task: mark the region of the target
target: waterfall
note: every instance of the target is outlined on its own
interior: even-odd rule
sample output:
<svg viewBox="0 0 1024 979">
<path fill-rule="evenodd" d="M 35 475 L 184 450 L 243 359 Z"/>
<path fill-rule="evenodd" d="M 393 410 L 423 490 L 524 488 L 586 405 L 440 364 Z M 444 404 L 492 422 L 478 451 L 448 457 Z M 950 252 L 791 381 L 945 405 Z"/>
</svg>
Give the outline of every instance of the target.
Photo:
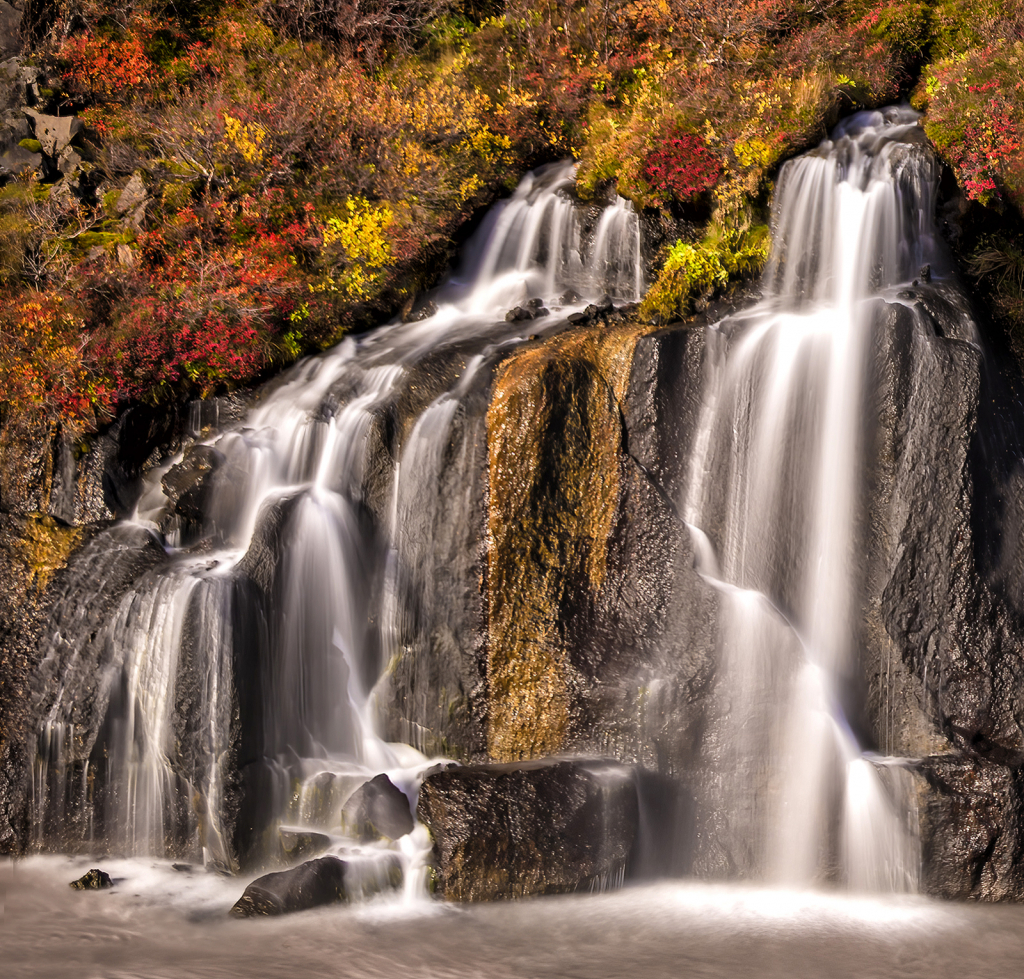
<svg viewBox="0 0 1024 979">
<path fill-rule="evenodd" d="M 705 395 L 682 513 L 697 541 L 700 572 L 720 591 L 722 612 L 717 708 L 706 742 L 709 758 L 704 793 L 721 852 L 707 858 L 710 868 L 792 884 L 838 878 L 861 890 L 913 890 L 919 865 L 913 812 L 902 769 L 861 749 L 848 717 L 851 681 L 857 670 L 861 568 L 868 530 L 864 525 L 866 369 L 879 312 L 922 267 L 940 261 L 932 220 L 939 173 L 930 155 L 921 149 L 915 113 L 895 109 L 853 116 L 816 151 L 784 165 L 773 207 L 773 252 L 764 277 L 764 299 L 754 307 L 709 329 Z"/>
<path fill-rule="evenodd" d="M 417 780 L 428 759 L 410 746 L 383 742 L 377 731 L 373 690 L 394 650 L 412 595 L 433 583 L 407 580 L 431 514 L 419 502 L 424 490 L 442 477 L 451 435 L 468 383 L 498 350 L 525 341 L 536 325 L 505 321 L 508 308 L 532 301 L 557 329 L 569 314 L 610 293 L 617 301 L 636 301 L 643 290 L 638 219 L 630 204 L 618 198 L 596 213 L 571 196 L 575 167 L 557 163 L 527 174 L 512 197 L 494 207 L 466 249 L 466 265 L 436 292 L 431 314 L 346 340 L 324 356 L 298 364 L 241 423 L 214 434 L 198 446 L 216 466 L 197 527 L 174 518 L 162 479 L 190 458 L 182 453 L 149 475 L 130 525 L 160 541 L 165 558 L 139 580 L 93 637 L 81 638 L 79 607 L 58 610 L 46 658 L 61 661 L 71 632 L 79 646 L 100 646 L 93 713 L 103 721 L 86 732 L 72 722 L 83 687 L 71 668 L 61 681 L 40 734 L 31 787 L 34 841 L 132 855 L 199 856 L 210 866 L 234 870 L 238 848 L 266 848 L 266 830 L 282 824 L 337 833 L 341 806 L 357 787 L 382 771 L 415 802 Z M 446 388 L 427 404 L 410 432 L 401 437 L 388 431 L 390 406 L 407 392 L 409 369 L 427 355 L 461 343 L 473 348 Z M 226 815 L 242 808 L 255 828 L 247 845 L 231 839 Z M 423 840 L 400 845 L 412 880 Z M 203 413 L 196 405 L 188 422 L 193 438 L 201 433 Z M 94 546 L 110 548 L 114 537 L 101 536 Z"/>
<path fill-rule="evenodd" d="M 346 799 L 382 772 L 415 804 L 419 781 L 438 748 L 410 717 L 402 744 L 383 741 L 377 726 L 377 693 L 418 619 L 449 612 L 481 581 L 478 566 L 458 578 L 434 531 L 453 514 L 472 511 L 472 440 L 456 438 L 485 414 L 475 381 L 540 330 L 556 332 L 592 301 L 637 301 L 644 289 L 639 216 L 625 199 L 588 207 L 572 197 L 573 166 L 556 163 L 528 174 L 511 197 L 493 207 L 466 248 L 463 265 L 410 316 L 294 366 L 242 419 L 210 434 L 197 407 L 189 422 L 195 442 L 149 475 L 132 519 L 89 542 L 96 552 L 148 542 L 149 564 L 101 623 L 72 604 L 57 610 L 43 653 L 56 675 L 32 773 L 32 818 L 35 842 L 136 855 L 196 856 L 220 870 L 267 857 L 276 830 L 337 834 Z M 860 730 L 861 593 L 868 528 L 864 482 L 872 350 L 889 303 L 924 316 L 899 293 L 924 265 L 940 271 L 942 259 L 932 221 L 938 174 L 909 109 L 851 116 L 819 149 L 784 165 L 773 206 L 773 249 L 758 304 L 707 329 L 702 399 L 680 512 L 692 537 L 699 572 L 719 595 L 714 686 L 702 716 L 700 756 L 695 767 L 697 873 L 800 885 L 837 880 L 856 890 L 915 890 L 919 860 L 912 791 L 902 761 L 874 753 Z M 198 460 L 211 467 L 196 520 L 176 516 L 167 482 Z M 416 829 L 385 851 L 401 854 L 410 890 L 422 870 L 424 838 Z"/>
</svg>

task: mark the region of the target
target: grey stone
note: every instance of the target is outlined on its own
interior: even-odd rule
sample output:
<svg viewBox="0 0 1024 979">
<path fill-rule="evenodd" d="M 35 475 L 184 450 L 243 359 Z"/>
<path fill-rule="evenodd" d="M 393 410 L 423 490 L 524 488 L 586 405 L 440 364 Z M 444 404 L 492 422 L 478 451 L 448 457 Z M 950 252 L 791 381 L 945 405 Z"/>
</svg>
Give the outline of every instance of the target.
<svg viewBox="0 0 1024 979">
<path fill-rule="evenodd" d="M 75 116 L 55 116 L 43 114 L 26 107 L 23 111 L 32 123 L 35 137 L 40 142 L 44 155 L 56 159 L 78 134 L 84 130 L 84 124 Z"/>
<path fill-rule="evenodd" d="M 408 799 L 384 774 L 380 774 L 358 788 L 343 807 L 343 824 L 363 842 L 379 838 L 396 839 L 411 832 L 414 826 Z"/>
<path fill-rule="evenodd" d="M 0 154 L 0 170 L 12 174 L 20 174 L 38 170 L 42 164 L 41 156 L 15 144 Z"/>
<path fill-rule="evenodd" d="M 5 0 L 0 0 L 0 54 L 12 53 L 20 51 L 22 45 L 20 33 L 22 14 Z"/>
<path fill-rule="evenodd" d="M 82 162 L 82 157 L 70 146 L 66 146 L 60 153 L 57 162 L 58 170 L 67 177 L 70 177 L 77 172 Z"/>
<path fill-rule="evenodd" d="M 115 206 L 116 213 L 121 216 L 138 208 L 146 199 L 147 195 L 145 185 L 140 174 L 136 172 L 132 176 L 120 194 Z"/>
</svg>

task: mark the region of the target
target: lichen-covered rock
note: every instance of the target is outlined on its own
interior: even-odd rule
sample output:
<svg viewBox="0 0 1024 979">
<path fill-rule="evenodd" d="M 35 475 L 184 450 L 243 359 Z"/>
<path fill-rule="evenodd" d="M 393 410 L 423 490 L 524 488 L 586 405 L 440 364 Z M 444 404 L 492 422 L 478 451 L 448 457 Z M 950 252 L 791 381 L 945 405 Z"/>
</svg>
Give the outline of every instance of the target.
<svg viewBox="0 0 1024 979">
<path fill-rule="evenodd" d="M 112 887 L 114 883 L 110 876 L 105 872 L 99 869 L 95 868 L 89 870 L 85 875 L 69 884 L 71 888 L 79 890 L 95 890 L 106 889 Z"/>
<path fill-rule="evenodd" d="M 452 901 L 492 900 L 593 889 L 616 885 L 623 878 L 636 838 L 638 822 L 637 788 L 631 770 L 612 762 L 552 761 L 461 767 L 453 766 L 426 776 L 419 795 L 418 816 L 433 836 L 438 892 Z"/>
</svg>

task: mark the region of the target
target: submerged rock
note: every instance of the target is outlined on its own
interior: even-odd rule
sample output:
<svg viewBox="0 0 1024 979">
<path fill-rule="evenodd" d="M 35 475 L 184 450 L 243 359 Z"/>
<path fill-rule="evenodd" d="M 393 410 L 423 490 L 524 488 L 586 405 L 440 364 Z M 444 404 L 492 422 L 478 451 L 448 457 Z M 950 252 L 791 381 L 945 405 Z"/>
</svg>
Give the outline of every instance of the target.
<svg viewBox="0 0 1024 979">
<path fill-rule="evenodd" d="M 344 824 L 363 842 L 380 838 L 396 839 L 411 832 L 414 826 L 408 799 L 384 774 L 379 774 L 356 790 L 345 805 L 342 816 Z"/>
<path fill-rule="evenodd" d="M 69 886 L 74 889 L 81 890 L 97 890 L 109 888 L 113 886 L 113 881 L 109 875 L 103 871 L 97 868 L 93 868 L 80 878 L 74 881 L 70 882 Z"/>
<path fill-rule="evenodd" d="M 389 854 L 385 860 L 356 862 L 343 860 L 333 855 L 308 861 L 292 869 L 265 875 L 250 883 L 229 913 L 235 917 L 274 916 L 347 901 L 359 897 L 368 897 L 383 890 L 400 886 L 402 877 L 397 857 Z"/>
<path fill-rule="evenodd" d="M 331 838 L 325 834 L 313 831 L 297 829 L 282 828 L 278 830 L 283 854 L 290 861 L 312 856 L 322 853 L 331 846 Z"/>
<path fill-rule="evenodd" d="M 460 901 L 507 899 L 532 895 L 600 889 L 621 881 L 636 838 L 639 817 L 636 787 L 631 769 L 608 761 L 546 761 L 511 764 L 451 767 L 427 776 L 420 791 L 418 814 L 433 836 L 438 890 L 446 899 Z"/>
</svg>

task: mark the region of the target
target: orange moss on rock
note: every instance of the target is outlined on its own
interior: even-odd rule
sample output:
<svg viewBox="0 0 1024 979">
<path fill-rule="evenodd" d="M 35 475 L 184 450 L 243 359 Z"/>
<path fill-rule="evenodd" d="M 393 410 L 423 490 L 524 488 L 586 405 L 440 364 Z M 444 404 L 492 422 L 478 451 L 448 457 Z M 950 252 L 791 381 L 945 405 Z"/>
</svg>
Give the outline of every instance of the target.
<svg viewBox="0 0 1024 979">
<path fill-rule="evenodd" d="M 608 543 L 619 502 L 623 460 L 620 404 L 625 395 L 636 341 L 652 327 L 631 325 L 608 328 L 596 327 L 559 335 L 516 353 L 498 371 L 487 419 L 489 469 L 488 556 L 487 578 L 489 643 L 487 665 L 489 707 L 488 754 L 499 762 L 541 757 L 563 749 L 571 732 L 574 710 L 575 669 L 568 656 L 566 638 L 575 616 L 587 608 L 604 584 Z"/>
</svg>

